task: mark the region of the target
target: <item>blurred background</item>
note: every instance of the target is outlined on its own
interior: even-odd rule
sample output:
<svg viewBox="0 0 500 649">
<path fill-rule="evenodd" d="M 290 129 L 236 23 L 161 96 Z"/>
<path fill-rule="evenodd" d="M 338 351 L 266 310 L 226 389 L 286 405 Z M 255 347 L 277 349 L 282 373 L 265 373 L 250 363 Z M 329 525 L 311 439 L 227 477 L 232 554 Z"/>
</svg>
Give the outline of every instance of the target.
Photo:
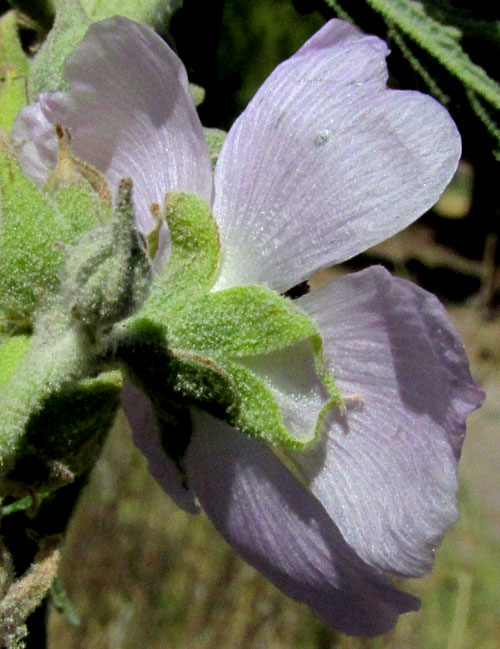
<svg viewBox="0 0 500 649">
<path fill-rule="evenodd" d="M 475 376 L 489 394 L 485 406 L 471 417 L 461 468 L 462 516 L 438 552 L 432 576 L 402 585 L 423 599 L 422 611 L 402 616 L 394 632 L 375 640 L 351 639 L 328 629 L 310 615 L 306 607 L 286 598 L 228 548 L 203 515 L 191 517 L 176 508 L 148 475 L 145 459 L 133 447 L 126 421 L 120 417 L 83 495 L 69 529 L 61 578 L 80 624 L 53 610 L 50 619 L 50 649 L 231 649 L 362 649 L 498 649 L 500 645 L 500 370 L 499 319 L 500 281 L 498 245 L 499 209 L 497 142 L 471 107 L 464 88 L 423 51 L 410 47 L 410 56 L 381 18 L 360 0 L 342 3 L 362 29 L 388 39 L 393 51 L 389 59 L 392 86 L 429 91 L 429 85 L 413 62 L 417 60 L 435 83 L 432 90 L 446 102 L 463 135 L 464 157 L 453 183 L 435 208 L 410 228 L 341 267 L 322 274 L 316 282 L 378 262 L 440 296 L 465 342 Z M 212 0 L 185 0 L 183 9 L 174 16 L 167 39 L 186 64 L 191 81 L 206 89 L 206 98 L 199 110 L 203 125 L 227 130 L 273 68 L 295 50 L 335 12 L 318 0 Z M 471 57 L 498 80 L 500 55 L 500 9 L 496 2 L 459 2 L 452 2 L 463 25 L 483 25 L 483 31 L 465 30 L 464 44 Z"/>
</svg>

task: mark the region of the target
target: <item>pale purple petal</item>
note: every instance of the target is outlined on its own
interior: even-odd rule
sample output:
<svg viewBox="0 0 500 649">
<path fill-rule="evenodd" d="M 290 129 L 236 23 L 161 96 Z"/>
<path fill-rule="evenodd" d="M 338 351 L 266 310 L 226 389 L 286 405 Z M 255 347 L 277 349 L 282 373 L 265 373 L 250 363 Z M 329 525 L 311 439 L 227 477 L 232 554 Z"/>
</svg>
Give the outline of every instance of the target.
<svg viewBox="0 0 500 649">
<path fill-rule="evenodd" d="M 152 406 L 148 398 L 130 381 L 126 381 L 121 396 L 121 402 L 131 428 L 134 443 L 147 459 L 149 470 L 152 476 L 177 505 L 189 513 L 197 513 L 199 509 L 195 501 L 193 492 L 184 481 L 180 471 L 166 454 L 161 445 L 158 431 Z"/>
<path fill-rule="evenodd" d="M 300 483 L 263 443 L 248 437 L 204 413 L 194 413 L 194 435 L 186 457 L 190 480 L 203 508 L 222 535 L 246 561 L 259 570 L 287 595 L 307 604 L 315 615 L 331 626 L 350 634 L 375 635 L 393 628 L 399 614 L 418 608 L 418 599 L 397 590 L 383 580 L 351 551 L 321 505 Z"/>
<path fill-rule="evenodd" d="M 312 348 L 311 342 L 306 340 L 284 349 L 252 357 L 239 358 L 238 362 L 249 369 L 266 383 L 268 389 L 276 400 L 282 416 L 283 422 L 294 438 L 305 443 L 310 442 L 314 437 L 316 425 L 321 411 L 330 397 L 319 379 Z"/>
<path fill-rule="evenodd" d="M 373 36 L 366 36 L 342 21 L 331 20 L 298 53 L 275 69 L 228 133 L 216 167 L 214 212 L 220 228 L 225 259 L 217 287 L 257 283 L 283 291 L 309 277 L 316 270 L 347 259 L 401 230 L 435 203 L 454 173 L 460 154 L 460 139 L 455 126 L 445 109 L 431 98 L 416 92 L 386 90 L 387 71 L 385 61 L 388 50 L 384 42 Z"/>
<path fill-rule="evenodd" d="M 57 138 L 54 125 L 45 116 L 39 104 L 35 103 L 27 106 L 19 113 L 13 124 L 11 134 L 15 154 L 25 173 L 40 187 L 45 184 L 50 173 L 56 164 L 57 160 Z"/>
<path fill-rule="evenodd" d="M 119 180 L 130 176 L 134 183 L 134 198 L 137 208 L 139 225 L 144 232 L 149 230 L 156 224 L 149 212 L 151 202 L 163 202 L 166 191 L 186 191 L 195 193 L 210 201 L 212 190 L 211 163 L 201 125 L 190 96 L 185 69 L 176 55 L 153 30 L 118 16 L 92 25 L 85 37 L 67 60 L 65 75 L 71 87 L 66 93 L 41 93 L 38 99 L 45 116 L 52 123 L 60 123 L 71 131 L 72 139 L 71 148 L 75 155 L 92 165 L 105 174 L 112 188 L 116 189 Z"/>
<path fill-rule="evenodd" d="M 480 405 L 484 395 L 472 380 L 463 347 L 443 307 L 435 297 L 405 280 L 393 278 L 382 267 L 374 267 L 338 280 L 316 292 L 300 298 L 297 302 L 316 322 L 323 334 L 327 361 L 346 400 L 347 414 L 333 413 L 324 442 L 310 451 L 293 454 L 296 464 L 350 545 L 369 565 L 395 574 L 418 576 L 431 568 L 435 551 L 447 529 L 457 519 L 457 466 L 464 434 L 466 416 Z"/>
</svg>

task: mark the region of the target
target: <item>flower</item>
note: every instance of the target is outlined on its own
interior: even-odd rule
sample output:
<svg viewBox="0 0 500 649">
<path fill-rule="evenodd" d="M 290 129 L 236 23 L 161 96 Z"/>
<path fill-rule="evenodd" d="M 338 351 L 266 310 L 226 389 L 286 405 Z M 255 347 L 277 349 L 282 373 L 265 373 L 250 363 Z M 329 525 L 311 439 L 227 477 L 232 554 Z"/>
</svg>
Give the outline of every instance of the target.
<svg viewBox="0 0 500 649">
<path fill-rule="evenodd" d="M 166 192 L 192 192 L 210 202 L 219 228 L 223 255 L 215 290 L 242 285 L 263 285 L 282 293 L 311 276 L 315 271 L 345 260 L 401 230 L 434 204 L 455 172 L 460 152 L 460 138 L 447 112 L 432 99 L 416 92 L 387 90 L 386 44 L 339 20 L 331 20 L 293 56 L 276 68 L 229 132 L 212 178 L 210 160 L 200 123 L 190 99 L 186 75 L 180 60 L 155 33 L 121 17 L 93 24 L 66 64 L 69 92 L 40 94 L 38 102 L 23 110 L 13 129 L 19 158 L 26 172 L 42 186 L 55 163 L 57 146 L 53 125 L 60 122 L 71 134 L 72 152 L 104 173 L 113 191 L 121 178 L 132 177 L 138 227 L 146 234 L 155 224 L 149 205 L 162 202 Z M 202 410 L 193 410 L 193 433 L 185 458 L 188 488 L 161 447 L 152 406 L 137 387 L 129 382 L 122 399 L 137 443 L 149 459 L 151 473 L 179 505 L 195 512 L 199 503 L 230 545 L 286 594 L 307 604 L 321 620 L 349 634 L 374 635 L 390 630 L 401 613 L 418 608 L 418 599 L 393 587 L 388 576 L 419 576 L 430 570 L 435 549 L 457 515 L 456 472 L 468 414 L 480 405 L 482 393 L 472 381 L 463 347 L 437 298 L 378 267 L 344 277 L 294 302 L 321 328 L 325 356 L 347 405 L 347 411 L 331 410 L 322 439 L 308 450 L 286 452 L 300 474 L 300 481 L 263 441 L 249 437 Z M 323 388 L 299 348 L 262 357 L 253 370 L 266 378 L 291 430 L 296 430 L 316 419 Z"/>
</svg>

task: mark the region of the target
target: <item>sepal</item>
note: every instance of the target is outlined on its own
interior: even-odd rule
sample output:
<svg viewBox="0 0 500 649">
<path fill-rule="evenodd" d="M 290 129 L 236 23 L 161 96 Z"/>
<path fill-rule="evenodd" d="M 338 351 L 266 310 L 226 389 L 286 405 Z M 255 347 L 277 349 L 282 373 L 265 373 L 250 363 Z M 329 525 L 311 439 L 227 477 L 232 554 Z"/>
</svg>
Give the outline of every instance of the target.
<svg viewBox="0 0 500 649">
<path fill-rule="evenodd" d="M 250 436 L 262 439 L 272 444 L 290 449 L 300 449 L 314 441 L 316 430 L 314 426 L 308 437 L 304 433 L 304 439 L 299 439 L 292 434 L 285 424 L 280 408 L 270 389 L 270 387 L 265 381 L 250 370 L 239 363 L 229 361 L 224 364 L 225 369 L 236 387 L 238 396 L 238 407 L 228 412 L 225 417 L 219 417 L 241 432 Z"/>
<path fill-rule="evenodd" d="M 99 373 L 95 378 L 85 378 L 45 397 L 37 410 L 33 412 L 27 422 L 24 434 L 17 449 L 15 466 L 8 476 L 8 480 L 19 485 L 27 485 L 36 489 L 54 489 L 69 482 L 92 466 L 98 457 L 107 434 L 113 423 L 119 404 L 119 397 L 122 385 L 122 375 L 118 370 Z"/>
<path fill-rule="evenodd" d="M 64 253 L 63 249 L 65 238 L 61 237 L 63 226 L 60 216 L 48 198 L 29 180 L 25 177 L 13 156 L 5 149 L 0 152 L 0 209 L 1 221 L 0 244 L 0 309 L 9 322 L 19 324 L 20 328 L 29 325 L 29 318 L 46 294 L 53 292 L 56 287 Z"/>
<path fill-rule="evenodd" d="M 320 435 L 324 418 L 331 407 L 344 408 L 342 399 L 332 376 L 325 367 L 321 337 L 317 329 L 308 316 L 295 306 L 292 301 L 264 287 L 246 286 L 205 294 L 171 321 L 169 328 L 170 343 L 178 347 L 212 359 L 228 372 L 238 395 L 238 407 L 228 412 L 222 419 L 246 433 L 289 448 L 301 448 L 313 442 Z M 294 345 L 309 340 L 308 353 L 314 366 L 318 385 L 322 384 L 324 396 L 323 405 L 316 413 L 307 430 L 297 431 L 290 430 L 273 392 L 273 381 L 258 373 L 252 369 L 259 366 L 259 357 L 278 351 L 288 352 L 291 359 L 295 352 Z"/>
<path fill-rule="evenodd" d="M 161 422 L 163 410 L 171 414 L 173 404 L 199 407 L 247 434 L 290 449 L 302 448 L 311 444 L 320 435 L 325 415 L 331 407 L 343 409 L 343 402 L 333 379 L 324 366 L 321 338 L 312 322 L 287 299 L 264 287 L 240 287 L 217 293 L 208 293 L 166 323 L 138 317 L 114 329 L 112 336 L 116 356 L 131 370 L 133 379 L 147 395 L 154 407 L 159 430 L 164 428 Z M 281 351 L 285 360 L 288 352 L 292 361 L 298 343 L 305 343 L 305 358 L 312 368 L 304 387 L 298 380 L 297 391 L 306 390 L 304 396 L 315 390 L 315 405 L 301 430 L 290 428 L 272 380 L 255 370 L 262 358 L 271 352 Z"/>
</svg>

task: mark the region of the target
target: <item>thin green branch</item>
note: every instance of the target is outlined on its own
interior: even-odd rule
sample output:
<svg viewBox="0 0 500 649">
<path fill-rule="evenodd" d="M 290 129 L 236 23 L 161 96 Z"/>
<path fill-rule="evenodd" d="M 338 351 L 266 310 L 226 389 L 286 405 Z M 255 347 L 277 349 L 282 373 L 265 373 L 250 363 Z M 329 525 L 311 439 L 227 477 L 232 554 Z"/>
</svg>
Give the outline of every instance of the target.
<svg viewBox="0 0 500 649">
<path fill-rule="evenodd" d="M 365 0 L 369 5 L 386 19 L 390 21 L 436 59 L 453 75 L 462 82 L 465 87 L 471 89 L 489 103 L 493 107 L 500 110 L 500 85 L 486 73 L 483 68 L 473 63 L 459 43 L 462 33 L 459 29 L 448 25 L 443 25 L 427 15 L 421 3 L 410 0 Z M 325 0 L 330 4 L 331 0 Z"/>
</svg>

